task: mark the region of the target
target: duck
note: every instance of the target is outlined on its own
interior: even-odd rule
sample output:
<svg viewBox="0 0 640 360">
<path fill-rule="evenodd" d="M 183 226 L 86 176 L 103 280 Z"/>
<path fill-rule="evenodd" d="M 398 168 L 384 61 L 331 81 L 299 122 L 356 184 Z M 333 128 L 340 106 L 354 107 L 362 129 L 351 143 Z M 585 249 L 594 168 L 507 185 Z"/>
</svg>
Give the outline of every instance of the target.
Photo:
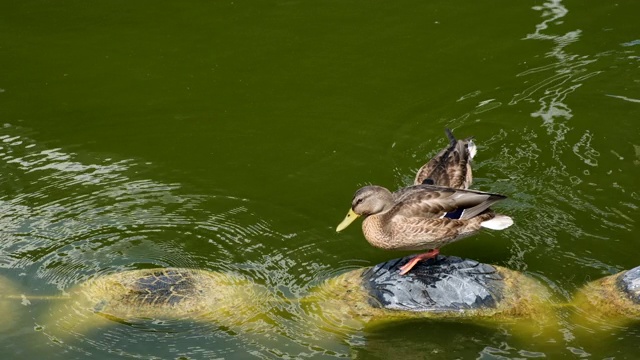
<svg viewBox="0 0 640 360">
<path fill-rule="evenodd" d="M 455 205 L 459 199 L 463 203 L 472 197 L 478 202 L 478 191 L 458 191 L 454 197 L 450 191 L 467 190 L 473 181 L 471 161 L 478 151 L 472 136 L 458 141 L 449 127 L 444 130 L 450 143 L 417 171 L 413 186 L 417 188 L 407 188 L 395 193 L 378 186 L 367 186 L 358 190 L 354 196 L 350 211 L 336 230 L 340 232 L 359 216 L 365 216 L 362 226 L 365 237 L 373 246 L 391 250 L 417 250 L 430 249 L 426 252 L 415 256 L 400 269 L 400 275 L 406 274 L 420 261 L 436 257 L 440 252 L 440 247 L 452 242 L 471 235 L 483 227 L 498 230 L 505 229 L 513 224 L 513 220 L 508 216 L 495 214 L 488 206 L 507 197 L 497 194 L 481 193 L 489 196 L 483 204 L 477 203 L 475 210 L 471 212 L 469 204 Z M 394 217 L 393 213 L 367 221 L 369 215 L 381 215 L 381 208 L 389 206 L 389 201 L 395 206 L 409 206 L 415 209 L 407 219 L 406 213 L 396 209 L 398 217 Z M 458 199 L 448 202 L 449 206 L 446 210 L 442 208 L 437 216 L 433 212 L 439 201 L 433 200 L 443 196 Z M 423 196 L 423 201 L 413 201 L 410 206 L 402 201 L 400 194 L 417 197 L 420 192 L 431 193 Z M 475 198 L 469 193 L 476 193 Z M 472 216 L 475 211 L 477 218 Z"/>
<path fill-rule="evenodd" d="M 411 251 L 428 249 L 429 251 L 415 256 L 400 268 L 400 274 L 405 275 L 420 261 L 436 257 L 439 253 L 439 249 L 443 246 L 471 235 L 483 228 L 498 230 L 506 229 L 513 224 L 513 220 L 508 216 L 494 213 L 489 207 L 507 197 L 503 195 L 466 189 L 459 189 L 427 184 L 420 184 L 402 188 L 394 193 L 381 186 L 371 185 L 360 188 L 355 192 L 350 209 L 345 218 L 336 228 L 337 233 L 342 231 L 359 217 L 363 216 L 362 230 L 367 241 L 375 247 L 387 250 L 404 250 Z"/>
<path fill-rule="evenodd" d="M 456 139 L 452 132 L 449 128 L 445 128 L 445 132 L 449 140 L 449 145 L 442 150 L 418 170 L 414 181 L 414 185 L 424 184 L 435 185 L 459 189 L 468 189 L 472 182 L 472 176 L 471 161 L 478 151 L 472 137 L 460 140 Z"/>
</svg>

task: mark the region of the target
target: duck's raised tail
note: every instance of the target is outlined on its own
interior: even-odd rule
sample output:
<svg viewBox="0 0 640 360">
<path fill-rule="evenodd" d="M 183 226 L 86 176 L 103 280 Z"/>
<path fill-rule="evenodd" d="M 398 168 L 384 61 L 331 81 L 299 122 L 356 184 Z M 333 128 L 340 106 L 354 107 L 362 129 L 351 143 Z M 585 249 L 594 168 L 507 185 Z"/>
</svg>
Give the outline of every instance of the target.
<svg viewBox="0 0 640 360">
<path fill-rule="evenodd" d="M 473 159 L 477 152 L 477 147 L 473 141 L 473 137 L 470 137 L 463 140 L 462 144 L 467 146 L 469 154 L 469 159 Z M 452 151 L 457 145 L 458 141 L 455 137 L 452 132 L 450 128 L 445 128 L 445 132 L 450 142 L 450 146 L 448 151 Z M 460 148 L 459 151 L 464 152 Z"/>
<path fill-rule="evenodd" d="M 445 128 L 445 132 L 450 142 L 450 145 L 454 147 L 457 142 L 457 140 L 453 134 L 450 128 Z"/>
</svg>

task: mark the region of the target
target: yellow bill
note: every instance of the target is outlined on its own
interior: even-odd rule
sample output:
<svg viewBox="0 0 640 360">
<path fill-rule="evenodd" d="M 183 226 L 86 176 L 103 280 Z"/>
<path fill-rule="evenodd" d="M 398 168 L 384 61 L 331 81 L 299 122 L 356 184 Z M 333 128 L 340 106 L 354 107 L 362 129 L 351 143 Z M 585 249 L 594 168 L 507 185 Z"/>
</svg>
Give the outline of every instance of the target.
<svg viewBox="0 0 640 360">
<path fill-rule="evenodd" d="M 337 226 L 336 231 L 339 232 L 343 230 L 347 227 L 355 220 L 360 216 L 353 211 L 353 209 L 350 209 L 347 215 L 343 221 Z"/>
</svg>

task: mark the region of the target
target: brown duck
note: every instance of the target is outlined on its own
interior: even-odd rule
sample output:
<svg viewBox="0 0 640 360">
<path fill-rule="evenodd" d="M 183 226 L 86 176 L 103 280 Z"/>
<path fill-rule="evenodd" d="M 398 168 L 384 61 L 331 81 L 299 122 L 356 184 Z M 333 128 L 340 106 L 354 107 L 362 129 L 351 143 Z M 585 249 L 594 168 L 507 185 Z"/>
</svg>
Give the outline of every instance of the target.
<svg viewBox="0 0 640 360">
<path fill-rule="evenodd" d="M 365 238 L 370 244 L 376 247 L 389 250 L 419 250 L 430 249 L 431 251 L 416 256 L 401 268 L 401 274 L 405 274 L 418 262 L 438 255 L 440 247 L 475 233 L 482 227 L 499 230 L 509 227 L 513 222 L 509 216 L 496 214 L 488 208 L 496 202 L 507 198 L 502 195 L 470 190 L 464 190 L 423 184 L 408 187 L 393 193 L 381 186 L 367 186 L 360 189 L 355 193 L 351 208 L 346 217 L 337 227 L 338 232 L 344 229 L 359 216 L 365 216 L 362 227 Z"/>
<path fill-rule="evenodd" d="M 357 191 L 352 202 L 352 207 L 344 221 L 338 226 L 337 231 L 341 231 L 360 215 L 366 216 L 363 226 L 364 237 L 374 246 L 385 249 L 410 250 L 418 250 L 431 249 L 427 252 L 417 255 L 401 268 L 401 274 L 405 274 L 418 262 L 438 255 L 440 247 L 472 234 L 481 228 L 502 229 L 509 227 L 513 222 L 508 216 L 494 214 L 489 208 L 490 205 L 505 198 L 501 195 L 471 191 L 462 191 L 470 186 L 472 182 L 471 160 L 476 154 L 476 147 L 471 138 L 457 140 L 449 129 L 445 129 L 450 144 L 418 170 L 414 184 L 423 186 L 414 186 L 392 193 L 387 189 L 377 186 L 367 186 Z"/>
</svg>

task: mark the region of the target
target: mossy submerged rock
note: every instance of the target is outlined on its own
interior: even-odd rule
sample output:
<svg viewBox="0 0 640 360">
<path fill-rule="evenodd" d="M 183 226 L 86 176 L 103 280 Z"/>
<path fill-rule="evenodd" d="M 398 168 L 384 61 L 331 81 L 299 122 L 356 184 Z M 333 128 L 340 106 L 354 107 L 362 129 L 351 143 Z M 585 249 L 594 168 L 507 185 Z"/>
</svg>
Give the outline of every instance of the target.
<svg viewBox="0 0 640 360">
<path fill-rule="evenodd" d="M 140 318 L 176 318 L 202 315 L 214 310 L 225 301 L 225 293 L 229 291 L 233 282 L 222 275 L 211 272 L 188 269 L 174 268 L 160 268 L 129 271 L 94 278 L 87 281 L 71 292 L 77 294 L 79 299 L 86 301 L 87 307 L 95 312 L 118 318 L 127 319 L 134 316 Z M 217 289 L 212 291 L 207 289 Z"/>
<path fill-rule="evenodd" d="M 410 257 L 391 260 L 373 267 L 354 270 L 327 280 L 310 295 L 328 319 L 340 323 L 349 322 L 351 327 L 358 327 L 397 320 L 425 318 L 438 319 L 469 319 L 495 322 L 512 321 L 523 318 L 545 321 L 552 315 L 552 308 L 547 289 L 534 279 L 522 274 L 499 266 L 484 264 L 472 260 L 440 255 L 436 259 L 418 263 L 409 273 L 403 276 L 399 274 L 399 267 L 408 261 Z M 353 324 L 356 319 L 359 325 Z"/>
<path fill-rule="evenodd" d="M 0 333 L 11 330 L 12 328 L 18 321 L 23 312 L 22 309 L 30 303 L 22 293 L 20 287 L 10 280 L 0 275 L 0 315 L 2 316 L 2 320 L 0 323 Z"/>
<path fill-rule="evenodd" d="M 307 315 L 306 319 L 324 327 L 354 330 L 386 322 L 425 318 L 432 319 L 466 319 L 475 323 L 516 322 L 525 324 L 534 323 L 547 323 L 555 317 L 556 306 L 550 301 L 547 289 L 535 279 L 518 272 L 497 266 L 451 256 L 439 256 L 435 259 L 419 263 L 408 275 L 400 276 L 398 270 L 409 258 L 394 259 L 371 267 L 352 270 L 324 281 L 303 298 L 297 299 Z M 265 321 L 269 309 L 283 302 L 291 303 L 294 299 L 283 299 L 265 287 L 237 275 L 184 268 L 158 268 L 127 271 L 96 277 L 74 287 L 62 299 L 68 299 L 48 313 L 52 316 L 48 324 L 81 332 L 107 323 L 91 320 L 91 313 L 101 315 L 92 317 L 120 322 L 143 321 L 150 319 L 163 319 L 211 321 L 252 333 L 252 322 Z M 577 309 L 581 317 L 597 318 L 615 325 L 623 321 L 640 320 L 640 267 L 588 283 L 577 294 L 569 305 Z M 2 286 L 5 300 L 14 306 L 18 304 L 13 284 L 8 283 Z M 22 296 L 26 301 L 31 297 Z"/>
<path fill-rule="evenodd" d="M 599 279 L 591 282 L 587 284 L 578 291 L 574 297 L 573 304 L 586 316 L 594 320 L 604 323 L 609 323 L 616 325 L 627 322 L 630 320 L 640 320 L 640 265 L 638 267 Z"/>
<path fill-rule="evenodd" d="M 620 290 L 625 294 L 626 294 L 631 301 L 640 306 L 640 266 L 637 267 L 622 273 L 618 276 L 618 280 L 617 284 Z"/>
<path fill-rule="evenodd" d="M 98 276 L 72 287 L 64 297 L 55 302 L 43 321 L 45 332 L 53 338 L 64 339 L 75 333 L 86 333 L 95 328 L 111 325 L 115 323 L 136 324 L 143 327 L 167 321 L 187 321 L 210 322 L 248 332 L 254 331 L 252 327 L 263 318 L 266 306 L 275 298 L 268 289 L 238 275 L 201 270 L 182 268 L 154 268 L 127 271 Z"/>
<path fill-rule="evenodd" d="M 177 319 L 186 318 L 196 318 L 216 313 L 215 317 L 223 318 L 230 313 L 235 313 L 246 304 L 252 302 L 253 298 L 260 297 L 265 290 L 245 279 L 227 274 L 195 269 L 177 268 L 155 268 L 128 271 L 97 277 L 79 285 L 71 291 L 80 302 L 96 313 L 120 319 L 145 318 Z"/>
</svg>

